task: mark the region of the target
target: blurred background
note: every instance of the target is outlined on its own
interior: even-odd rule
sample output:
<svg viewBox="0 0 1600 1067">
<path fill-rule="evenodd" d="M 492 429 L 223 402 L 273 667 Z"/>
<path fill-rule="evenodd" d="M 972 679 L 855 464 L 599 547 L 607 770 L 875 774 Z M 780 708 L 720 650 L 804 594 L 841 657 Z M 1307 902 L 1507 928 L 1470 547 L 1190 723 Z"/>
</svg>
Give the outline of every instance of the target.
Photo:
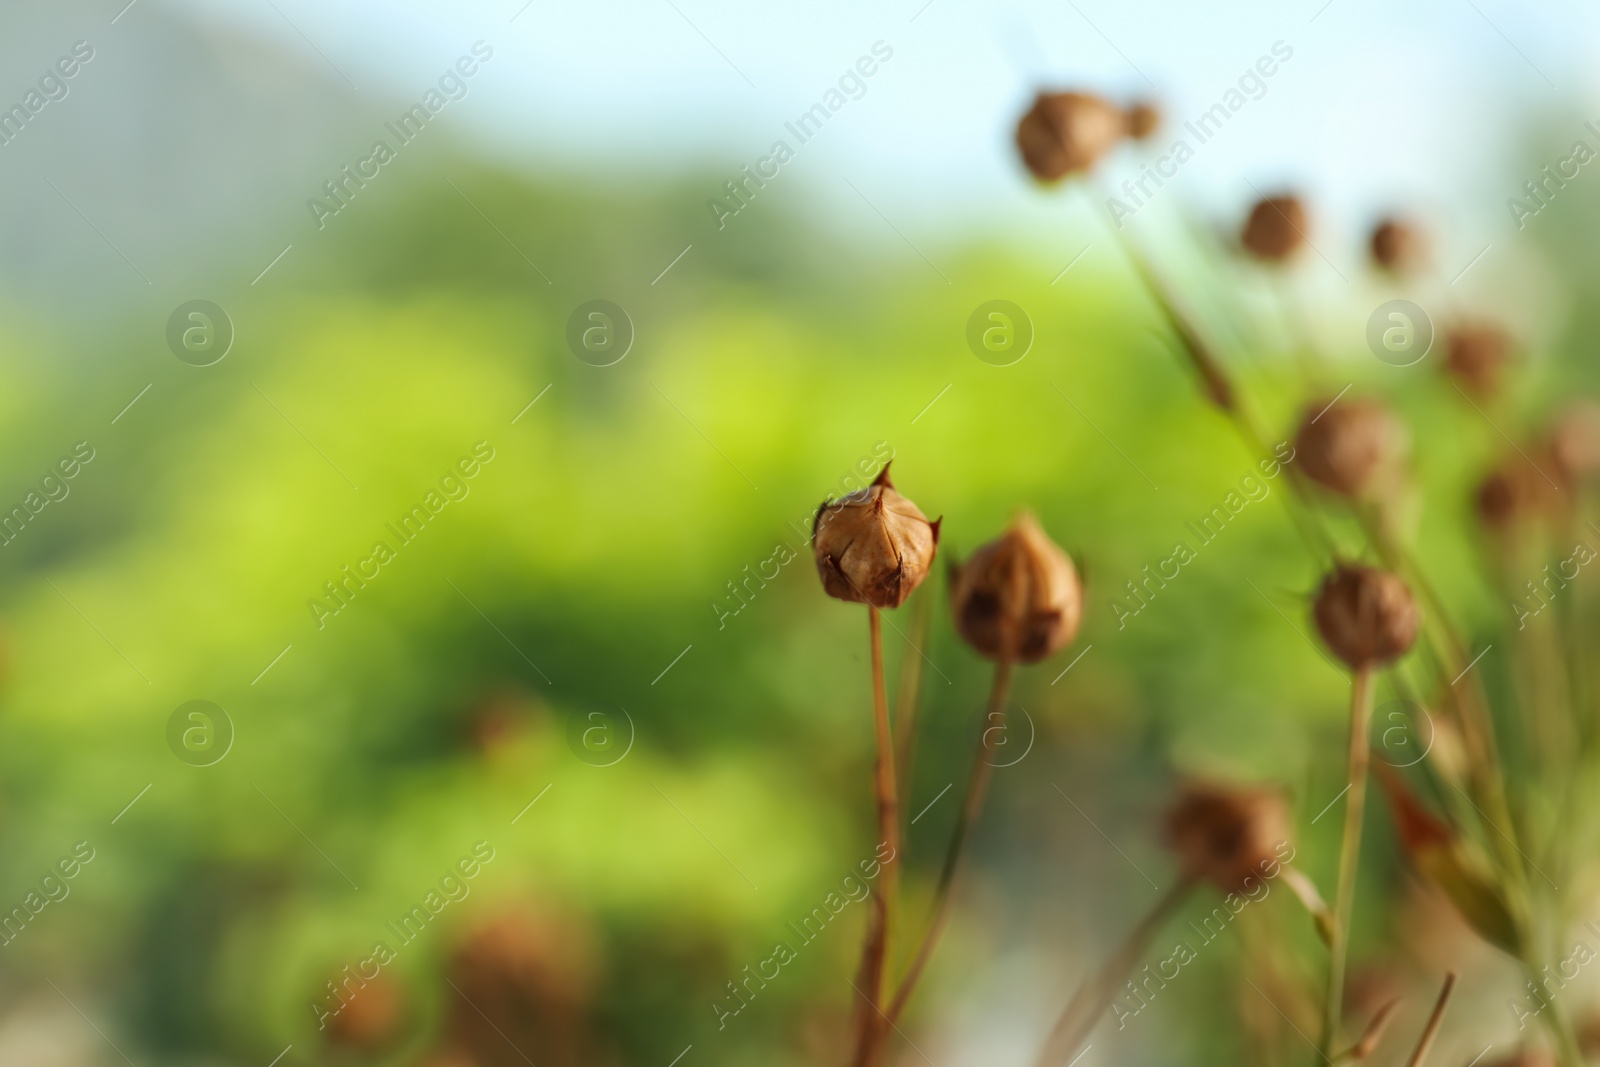
<svg viewBox="0 0 1600 1067">
<path fill-rule="evenodd" d="M 0 493 L 0 916 L 0 1064 L 396 1065 L 840 1063 L 866 906 L 851 906 L 734 1017 L 731 987 L 871 853 L 872 719 L 863 612 L 822 596 L 807 546 L 812 511 L 894 460 L 897 486 L 943 524 L 943 554 L 964 555 L 1027 506 L 1080 563 L 1090 592 L 1077 644 L 1019 677 L 1011 711 L 1015 763 L 999 771 L 952 924 L 893 1054 L 900 1063 L 1027 1064 L 1074 983 L 1176 877 L 1156 827 L 1175 778 L 1195 772 L 1282 783 L 1292 794 L 1306 870 L 1331 888 L 1337 820 L 1312 821 L 1340 790 L 1348 686 L 1313 644 L 1305 607 L 1318 575 L 1269 487 L 1135 616 L 1126 591 L 1256 466 L 1198 392 L 1094 193 L 1036 187 L 1016 160 L 1011 132 L 1038 87 L 1079 87 L 1160 104 L 1165 126 L 1100 169 L 1115 196 L 1266 55 L 1291 55 L 1124 225 L 1211 326 L 1283 438 L 1309 395 L 1285 370 L 1298 335 L 1322 350 L 1329 397 L 1347 383 L 1387 395 L 1411 424 L 1418 491 L 1410 521 L 1443 594 L 1472 633 L 1494 633 L 1516 617 L 1474 570 L 1485 549 L 1467 521 L 1474 479 L 1558 398 L 1592 390 L 1600 181 L 1585 165 L 1540 205 L 1522 187 L 1585 144 L 1600 151 L 1592 4 L 1343 0 L 1209 5 L 902 2 L 758 7 L 706 0 L 582 4 L 101 0 L 0 10 Z M 940 574 L 888 621 L 890 672 L 920 656 L 924 680 L 906 876 L 914 924 L 930 893 L 979 724 L 989 671 L 950 631 Z M 1283 893 L 1237 938 L 1221 939 L 1124 1030 L 1108 1022 L 1082 1064 L 1237 1062 L 1241 1033 L 1218 1018 L 1276 1027 L 1237 975 L 1246 935 L 1315 952 L 1310 923 Z M 1357 929 L 1353 962 L 1403 984 L 1467 953 L 1481 1013 L 1464 1012 L 1440 1047 L 1459 1062 L 1514 1035 L 1515 971 L 1421 903 L 1376 818 L 1362 890 L 1396 902 Z M 1415 299 L 1439 324 L 1467 312 L 1507 322 L 1526 354 L 1520 386 L 1490 415 L 1462 403 L 1431 360 L 1396 368 L 1368 350 L 1367 319 L 1393 296 Z M 1230 251 L 1248 204 L 1283 188 L 1308 197 L 1315 254 L 1270 277 Z M 1398 208 L 1431 233 L 1431 272 L 1399 288 L 1365 265 L 1370 224 Z M 967 346 L 968 317 L 996 298 L 1023 309 L 1034 338 L 1024 357 L 999 367 Z M 905 641 L 919 609 L 934 619 L 920 651 Z M 614 338 L 583 347 L 596 307 Z M 1384 745 L 1425 744 L 1410 718 Z M 794 127 L 820 101 L 831 115 L 818 129 Z"/>
</svg>

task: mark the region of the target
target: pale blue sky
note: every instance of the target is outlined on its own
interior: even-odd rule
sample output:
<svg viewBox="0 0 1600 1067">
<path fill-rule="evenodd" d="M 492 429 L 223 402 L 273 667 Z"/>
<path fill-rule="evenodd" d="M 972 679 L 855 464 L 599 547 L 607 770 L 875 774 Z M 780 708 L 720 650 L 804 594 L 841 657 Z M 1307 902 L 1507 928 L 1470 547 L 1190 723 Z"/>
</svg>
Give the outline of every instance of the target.
<svg viewBox="0 0 1600 1067">
<path fill-rule="evenodd" d="M 648 190 L 676 172 L 731 178 L 767 154 L 776 138 L 880 40 L 894 55 L 787 165 L 762 198 L 897 243 L 873 208 L 925 249 L 981 236 L 1040 248 L 1064 264 L 1078 248 L 1059 248 L 1062 206 L 1029 185 L 1015 161 L 1010 132 L 1036 86 L 1093 88 L 1123 100 L 1152 93 L 1174 119 L 1155 139 L 1164 146 L 1280 42 L 1294 54 L 1161 193 L 1158 204 L 1129 225 L 1155 229 L 1175 202 L 1190 202 L 1230 227 L 1257 190 L 1292 185 L 1311 194 L 1326 262 L 1351 264 L 1373 213 L 1393 205 L 1416 205 L 1440 237 L 1438 263 L 1447 278 L 1489 246 L 1479 284 L 1532 278 L 1505 202 L 1541 163 L 1562 158 L 1600 108 L 1592 56 L 1600 49 L 1600 10 L 1568 0 L 1521 7 L 1513 0 L 1245 0 L 1202 7 L 1163 0 L 897 0 L 886 4 L 825 0 L 784 6 L 712 0 L 136 0 L 87 1 L 0 11 L 0 93 L 19 94 L 75 38 L 92 40 L 99 58 L 0 159 L 0 193 L 28 209 L 0 215 L 5 245 L 42 287 L 146 284 L 145 274 L 181 287 L 185 271 L 208 272 L 195 244 L 253 224 L 263 230 L 227 255 L 265 265 L 304 224 L 304 201 L 338 165 L 364 155 L 383 120 L 420 95 L 479 38 L 496 49 L 465 100 L 451 105 L 440 134 L 528 167 Z M 121 246 L 140 274 L 103 248 L 88 256 L 72 244 L 99 242 L 79 211 Z M 1139 158 L 1122 153 L 1103 168 L 1111 186 L 1138 175 Z M 1318 259 L 1311 271 L 1341 281 Z"/>
<path fill-rule="evenodd" d="M 1477 0 L 1256 2 L 1204 5 L 1099 1 L 976 3 L 966 0 L 905 0 L 891 4 L 826 2 L 784 7 L 713 0 L 635 0 L 557 4 L 546 0 L 449 3 L 226 0 L 232 17 L 303 52 L 309 40 L 364 90 L 419 93 L 430 73 L 479 36 L 493 43 L 503 59 L 461 120 L 498 153 L 645 182 L 664 170 L 722 162 L 730 175 L 765 152 L 785 122 L 823 94 L 840 72 L 881 38 L 896 55 L 793 167 L 822 189 L 842 178 L 890 197 L 912 225 L 987 224 L 1032 194 L 1018 178 L 1008 147 L 1009 127 L 1032 87 L 1042 81 L 1096 86 L 1123 96 L 1154 91 L 1177 117 L 1197 115 L 1279 39 L 1295 52 L 1256 100 L 1184 170 L 1178 186 L 1189 196 L 1238 201 L 1250 194 L 1239 181 L 1309 185 L 1330 210 L 1358 214 L 1396 198 L 1435 203 L 1468 230 L 1497 225 L 1504 219 L 1503 165 L 1529 114 L 1595 99 L 1592 57 L 1600 40 L 1600 16 L 1592 5 Z"/>
</svg>

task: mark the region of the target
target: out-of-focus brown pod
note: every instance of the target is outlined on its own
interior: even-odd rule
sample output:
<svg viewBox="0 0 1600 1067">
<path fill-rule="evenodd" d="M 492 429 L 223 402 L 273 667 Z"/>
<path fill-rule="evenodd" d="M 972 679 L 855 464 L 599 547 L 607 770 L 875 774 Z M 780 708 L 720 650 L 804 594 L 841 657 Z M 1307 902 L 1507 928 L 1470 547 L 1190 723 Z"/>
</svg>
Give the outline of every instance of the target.
<svg viewBox="0 0 1600 1067">
<path fill-rule="evenodd" d="M 1002 536 L 980 547 L 964 562 L 952 567 L 951 599 L 957 630 L 979 653 L 991 659 L 1030 664 L 1051 655 L 1070 642 L 1077 633 L 1082 610 L 1082 586 L 1072 560 L 1048 537 L 1031 514 L 1021 513 Z"/>
<path fill-rule="evenodd" d="M 1265 197 L 1254 205 L 1241 231 L 1241 243 L 1245 250 L 1258 259 L 1278 263 L 1286 261 L 1306 243 L 1309 226 L 1309 215 L 1304 203 L 1296 196 L 1285 194 Z"/>
<path fill-rule="evenodd" d="M 1502 535 L 1516 532 L 1531 523 L 1552 520 L 1562 515 L 1568 504 L 1565 471 L 1549 449 L 1535 449 L 1508 456 L 1485 476 L 1476 490 L 1475 507 L 1479 518 L 1490 531 Z"/>
<path fill-rule="evenodd" d="M 1512 353 L 1511 338 L 1502 328 L 1486 322 L 1470 322 L 1456 324 L 1446 332 L 1444 369 L 1473 399 L 1482 399 L 1497 395 Z"/>
<path fill-rule="evenodd" d="M 1325 402 L 1320 399 L 1307 406 L 1293 443 L 1300 468 L 1314 481 L 1335 492 L 1353 499 L 1367 498 L 1384 488 L 1405 454 L 1407 437 L 1403 423 L 1384 405 L 1372 398 L 1358 398 Z"/>
<path fill-rule="evenodd" d="M 1224 893 L 1242 892 L 1270 877 L 1282 863 L 1277 850 L 1289 840 L 1288 821 L 1283 795 L 1275 789 L 1239 787 L 1197 781 L 1186 784 L 1166 817 L 1166 840 L 1177 855 L 1185 878 L 1208 882 Z"/>
<path fill-rule="evenodd" d="M 401 1031 L 405 1007 L 399 986 L 393 978 L 381 973 L 345 996 L 338 1011 L 327 1020 L 329 1038 L 335 1043 L 354 1049 L 373 1051 L 392 1043 Z"/>
<path fill-rule="evenodd" d="M 1019 121 L 1016 133 L 1016 143 L 1025 166 L 1039 181 L 1056 182 L 1072 174 L 1088 171 L 1124 137 L 1126 128 L 1123 112 L 1100 96 L 1077 92 L 1041 93 Z"/>
<path fill-rule="evenodd" d="M 607 1061 L 595 1047 L 589 1012 L 603 977 L 604 965 L 589 917 L 535 901 L 524 901 L 517 908 L 474 924 L 451 951 L 445 975 L 456 988 L 447 999 L 450 1009 L 445 1028 L 449 1044 L 482 1064 L 521 1063 L 521 1058 L 505 1059 L 507 1042 L 526 1051 L 542 1067 L 578 1067 Z"/>
<path fill-rule="evenodd" d="M 1318 630 L 1331 651 L 1354 670 L 1377 668 L 1398 658 L 1412 647 L 1420 624 L 1420 612 L 1405 582 L 1392 572 L 1363 565 L 1340 563 L 1323 583 L 1314 602 L 1313 615 Z"/>
<path fill-rule="evenodd" d="M 1127 108 L 1124 114 L 1127 134 L 1131 139 L 1143 141 L 1150 136 L 1160 127 L 1161 113 L 1154 103 L 1147 101 L 1136 101 Z"/>
<path fill-rule="evenodd" d="M 1410 273 L 1423 265 L 1427 257 L 1427 241 L 1421 229 L 1413 223 L 1394 218 L 1386 218 L 1379 222 L 1370 236 L 1370 252 L 1374 264 L 1381 269 L 1396 274 Z"/>
<path fill-rule="evenodd" d="M 1564 479 L 1575 484 L 1590 480 L 1600 473 L 1600 404 L 1587 400 L 1581 400 L 1573 403 L 1563 410 L 1554 421 L 1549 432 L 1549 450 Z"/>
</svg>

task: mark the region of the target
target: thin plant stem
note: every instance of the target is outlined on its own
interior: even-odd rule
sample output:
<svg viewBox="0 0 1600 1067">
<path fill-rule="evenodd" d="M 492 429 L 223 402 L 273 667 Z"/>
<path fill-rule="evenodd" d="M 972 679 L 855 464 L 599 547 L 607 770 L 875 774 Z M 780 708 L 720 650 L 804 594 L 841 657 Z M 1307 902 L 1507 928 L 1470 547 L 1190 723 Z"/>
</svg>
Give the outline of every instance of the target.
<svg viewBox="0 0 1600 1067">
<path fill-rule="evenodd" d="M 913 768 L 916 751 L 916 729 L 921 683 L 924 676 L 924 659 L 919 650 L 926 645 L 936 598 L 933 590 L 924 588 L 912 618 L 907 644 L 916 655 L 908 654 L 902 659 L 892 728 L 897 734 L 896 765 L 897 777 L 907 795 L 914 795 Z"/>
<path fill-rule="evenodd" d="M 1488 811 L 1480 814 L 1505 873 L 1507 896 L 1515 894 L 1514 911 L 1525 913 L 1531 905 L 1527 875 L 1516 840 L 1517 831 L 1506 794 L 1502 762 L 1487 701 L 1478 676 L 1467 670 L 1471 662 L 1467 648 L 1450 620 L 1443 603 L 1412 553 L 1386 534 L 1382 523 L 1369 509 L 1357 507 L 1354 513 L 1367 539 L 1387 567 L 1408 577 L 1420 593 L 1425 607 L 1423 634 L 1442 666 L 1441 678 L 1451 683 L 1442 689 L 1468 750 L 1471 785 Z M 1455 683 L 1465 680 L 1466 695 L 1459 694 Z"/>
<path fill-rule="evenodd" d="M 860 1067 L 870 1064 L 887 1028 L 881 1008 L 884 1003 L 885 981 L 893 940 L 899 880 L 900 838 L 893 737 L 890 724 L 885 678 L 881 621 L 878 609 L 869 603 L 868 608 L 875 715 L 877 756 L 874 777 L 880 848 L 887 847 L 890 858 L 882 862 L 882 872 L 875 896 L 876 920 L 870 924 L 865 953 L 866 998 L 872 1011 L 863 1012 L 855 1063 Z"/>
<path fill-rule="evenodd" d="M 1180 344 L 1199 377 L 1202 390 L 1208 401 L 1226 416 L 1252 457 L 1258 459 L 1268 455 L 1267 437 L 1261 425 L 1242 401 L 1236 386 L 1187 313 L 1182 310 L 1138 245 L 1120 226 L 1112 225 L 1110 229 L 1150 295 L 1179 339 Z M 1303 514 L 1295 507 L 1287 506 L 1289 517 L 1314 554 L 1324 559 L 1336 556 L 1331 537 L 1311 514 Z M 1296 470 L 1290 469 L 1290 484 L 1307 510 L 1312 511 L 1309 495 Z"/>
<path fill-rule="evenodd" d="M 1439 1031 L 1446 1005 L 1458 977 L 1455 972 L 1448 972 L 1435 1005 L 1417 1045 L 1412 1055 L 1407 1063 L 1407 1067 L 1421 1067 Z"/>
<path fill-rule="evenodd" d="M 1352 1046 L 1333 1058 L 1332 1067 L 1345 1063 L 1365 1060 L 1373 1053 L 1381 1042 L 1397 1009 L 1404 1000 L 1400 996 L 1386 1002 L 1374 1014 L 1361 1038 Z"/>
<path fill-rule="evenodd" d="M 948 917 L 953 898 L 952 889 L 965 842 L 982 811 L 992 770 L 991 753 L 987 740 L 991 729 L 1002 728 L 1012 673 L 1012 663 L 1003 659 L 996 663 L 989 699 L 961 811 L 951 837 L 935 893 L 930 921 L 916 952 L 901 981 L 887 1014 L 891 1023 L 898 1020 L 927 964 Z"/>
<path fill-rule="evenodd" d="M 1076 990 L 1056 1022 L 1036 1062 L 1036 1067 L 1061 1067 L 1079 1053 L 1086 1039 L 1115 996 L 1125 977 L 1144 954 L 1156 934 L 1187 897 L 1194 884 L 1185 878 L 1168 890 L 1094 975 Z"/>
<path fill-rule="evenodd" d="M 1340 851 L 1324 1027 L 1321 1049 L 1326 1057 L 1334 1055 L 1342 1016 L 1342 999 L 1348 951 L 1368 775 L 1370 722 L 1373 710 L 1372 671 L 1367 667 L 1356 668 L 1352 685 L 1349 754 L 1345 816 Z"/>
<path fill-rule="evenodd" d="M 1208 400 L 1219 409 L 1233 418 L 1250 443 L 1260 452 L 1264 443 L 1264 435 L 1247 413 L 1241 409 L 1235 386 L 1189 316 L 1179 309 L 1174 298 L 1138 246 L 1120 226 L 1112 226 L 1112 230 L 1124 254 L 1178 337 L 1196 372 Z"/>
</svg>

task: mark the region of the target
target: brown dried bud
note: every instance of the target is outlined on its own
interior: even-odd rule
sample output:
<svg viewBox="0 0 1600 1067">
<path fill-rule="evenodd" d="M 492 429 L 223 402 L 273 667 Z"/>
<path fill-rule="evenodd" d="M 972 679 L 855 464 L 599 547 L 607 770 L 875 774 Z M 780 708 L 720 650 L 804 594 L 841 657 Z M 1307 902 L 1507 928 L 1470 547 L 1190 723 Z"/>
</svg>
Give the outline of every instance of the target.
<svg viewBox="0 0 1600 1067">
<path fill-rule="evenodd" d="M 1082 585 L 1071 559 L 1048 537 L 1030 513 L 1022 513 L 1002 536 L 980 547 L 964 564 L 952 566 L 951 597 L 957 631 L 981 654 L 991 659 L 1030 664 L 1052 655 L 1074 639 L 1080 623 L 1082 606 Z"/>
<path fill-rule="evenodd" d="M 1161 113 L 1153 103 L 1146 101 L 1139 101 L 1129 105 L 1124 114 L 1126 134 L 1133 139 L 1142 141 L 1154 133 L 1159 127 L 1161 120 Z"/>
<path fill-rule="evenodd" d="M 1301 199 L 1291 195 L 1280 195 L 1262 199 L 1252 208 L 1241 234 L 1241 244 L 1251 254 L 1260 259 L 1273 262 L 1284 262 L 1306 243 L 1309 220 L 1307 211 Z"/>
<path fill-rule="evenodd" d="M 938 540 L 939 521 L 930 522 L 912 501 L 897 492 L 890 481 L 887 463 L 873 484 L 836 501 L 824 501 L 813 525 L 813 550 L 825 592 L 838 599 L 886 609 L 899 607 L 930 571 Z"/>
<path fill-rule="evenodd" d="M 1488 323 L 1468 323 L 1455 326 L 1447 332 L 1444 367 L 1454 377 L 1468 394 L 1480 398 L 1493 395 L 1498 390 L 1511 355 L 1511 340 L 1503 329 Z"/>
<path fill-rule="evenodd" d="M 1235 787 L 1203 782 L 1187 783 L 1166 816 L 1167 843 L 1176 851 L 1185 878 L 1209 882 L 1224 893 L 1242 892 L 1276 874 L 1284 858 L 1278 852 L 1288 841 L 1288 823 L 1283 796 L 1275 789 Z"/>
<path fill-rule="evenodd" d="M 1404 456 L 1408 442 L 1404 425 L 1379 401 L 1360 397 L 1347 400 L 1317 401 L 1308 406 L 1295 436 L 1294 447 L 1298 464 L 1309 478 L 1337 493 L 1354 499 L 1375 494 L 1390 482 Z"/>
<path fill-rule="evenodd" d="M 1420 624 L 1420 612 L 1404 580 L 1391 572 L 1362 565 L 1340 563 L 1324 581 L 1314 603 L 1313 615 L 1318 631 L 1334 654 L 1355 670 L 1381 666 L 1401 656 L 1412 646 Z"/>
<path fill-rule="evenodd" d="M 1427 257 L 1427 243 L 1421 229 L 1407 222 L 1393 218 L 1385 218 L 1375 227 L 1370 237 L 1370 249 L 1373 262 L 1381 269 L 1396 273 L 1403 273 L 1416 269 L 1424 263 Z"/>
<path fill-rule="evenodd" d="M 1035 177 L 1046 182 L 1058 181 L 1070 174 L 1087 171 L 1124 136 L 1125 126 L 1122 111 L 1103 99 L 1090 94 L 1068 93 L 1040 93 L 1032 106 L 1019 122 L 1016 132 L 1016 142 L 1024 164 Z"/>
</svg>

